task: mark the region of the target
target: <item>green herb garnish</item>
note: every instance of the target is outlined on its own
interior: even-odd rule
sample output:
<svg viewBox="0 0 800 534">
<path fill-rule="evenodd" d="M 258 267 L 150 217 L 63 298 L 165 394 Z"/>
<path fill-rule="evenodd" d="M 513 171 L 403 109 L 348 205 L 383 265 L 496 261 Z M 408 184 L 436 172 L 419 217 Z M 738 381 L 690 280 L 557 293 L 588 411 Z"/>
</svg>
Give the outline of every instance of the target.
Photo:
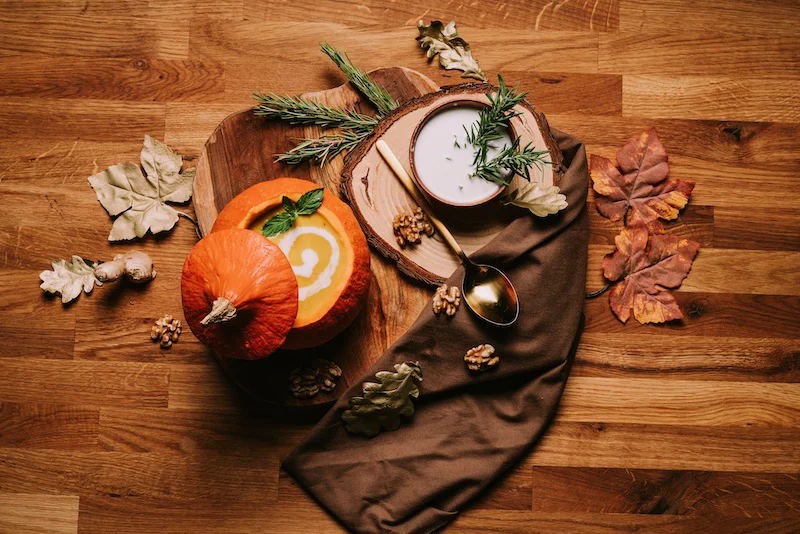
<svg viewBox="0 0 800 534">
<path fill-rule="evenodd" d="M 325 42 L 321 47 L 322 51 L 331 58 L 354 86 L 377 108 L 378 119 L 357 112 L 328 106 L 297 96 L 284 96 L 272 94 L 256 93 L 252 96 L 260 103 L 255 108 L 255 114 L 268 118 L 286 120 L 293 124 L 312 124 L 326 128 L 341 128 L 341 132 L 327 133 L 319 138 L 301 138 L 298 145 L 285 153 L 276 155 L 276 161 L 294 165 L 310 160 L 318 161 L 322 167 L 328 159 L 357 146 L 374 128 L 378 120 L 398 106 L 393 98 L 364 72 L 356 67 L 347 56 Z"/>
<path fill-rule="evenodd" d="M 490 101 L 490 106 L 483 108 L 479 111 L 479 118 L 468 131 L 465 127 L 468 142 L 476 148 L 473 163 L 476 169 L 473 175 L 503 185 L 508 185 L 507 179 L 510 172 L 530 180 L 529 169 L 531 165 L 551 164 L 543 156 L 550 153 L 546 150 L 536 151 L 530 142 L 519 151 L 519 139 L 515 140 L 511 147 L 506 147 L 488 161 L 488 150 L 496 147 L 491 143 L 502 139 L 500 129 L 508 127 L 511 119 L 521 114 L 513 110 L 526 96 L 528 92 L 519 92 L 519 88 L 509 89 L 505 84 L 502 76 L 498 75 L 499 87 L 496 95 L 487 95 Z"/>
<path fill-rule="evenodd" d="M 319 188 L 305 193 L 295 202 L 287 196 L 282 196 L 282 204 L 285 211 L 274 216 L 265 222 L 262 228 L 262 234 L 266 237 L 271 237 L 285 232 L 289 230 L 299 216 L 305 216 L 310 215 L 317 211 L 322 203 L 324 195 L 324 188 Z"/>
</svg>

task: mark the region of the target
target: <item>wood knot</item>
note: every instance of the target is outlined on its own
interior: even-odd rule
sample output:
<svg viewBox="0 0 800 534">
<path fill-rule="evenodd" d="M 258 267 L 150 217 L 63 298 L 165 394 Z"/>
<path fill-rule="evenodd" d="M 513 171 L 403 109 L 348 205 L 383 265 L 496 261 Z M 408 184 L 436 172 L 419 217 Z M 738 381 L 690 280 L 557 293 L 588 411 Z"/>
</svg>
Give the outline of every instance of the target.
<svg viewBox="0 0 800 534">
<path fill-rule="evenodd" d="M 135 69 L 144 71 L 148 69 L 149 67 L 147 60 L 143 59 L 138 59 L 133 62 L 133 65 Z"/>
<path fill-rule="evenodd" d="M 744 134 L 743 130 L 741 126 L 735 125 L 727 125 L 722 128 L 723 132 L 730 136 L 739 144 L 742 140 L 743 134 Z"/>
<path fill-rule="evenodd" d="M 708 305 L 707 299 L 695 299 L 690 302 L 688 307 L 686 311 L 686 317 L 690 319 L 696 319 L 704 315 L 707 309 Z"/>
</svg>

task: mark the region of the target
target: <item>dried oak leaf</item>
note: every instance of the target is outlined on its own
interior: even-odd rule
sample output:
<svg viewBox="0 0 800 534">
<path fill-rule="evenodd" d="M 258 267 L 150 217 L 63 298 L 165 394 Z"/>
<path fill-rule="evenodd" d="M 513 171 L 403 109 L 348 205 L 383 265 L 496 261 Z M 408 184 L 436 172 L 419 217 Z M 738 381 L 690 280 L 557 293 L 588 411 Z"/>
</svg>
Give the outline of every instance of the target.
<svg viewBox="0 0 800 534">
<path fill-rule="evenodd" d="M 561 194 L 559 186 L 549 186 L 543 189 L 539 184 L 531 182 L 510 190 L 506 197 L 506 203 L 528 209 L 534 215 L 538 217 L 545 217 L 559 212 L 568 206 L 565 195 Z"/>
<path fill-rule="evenodd" d="M 630 207 L 631 213 L 631 222 L 642 222 L 654 233 L 660 232 L 663 228 L 658 219 L 671 220 L 676 218 L 680 210 L 685 206 L 694 187 L 694 183 L 668 177 L 669 170 L 668 157 L 655 129 L 653 128 L 630 140 L 617 153 L 618 169 L 608 158 L 592 155 L 590 161 L 590 172 L 595 192 L 599 195 L 596 199 L 597 208 L 602 215 L 614 221 L 622 220 Z"/>
<path fill-rule="evenodd" d="M 125 163 L 114 165 L 88 179 L 101 204 L 111 216 L 116 216 L 108 239 L 112 241 L 127 240 L 144 236 L 148 230 L 154 234 L 171 229 L 178 220 L 178 211 L 166 204 L 166 202 L 180 203 L 188 201 L 192 195 L 192 187 L 195 174 L 194 167 L 181 174 L 182 158 L 165 145 L 146 134 L 140 157 L 141 163 L 146 175 L 136 163 Z"/>
<path fill-rule="evenodd" d="M 349 401 L 349 409 L 343 412 L 341 417 L 348 432 L 374 438 L 382 429 L 395 430 L 400 426 L 402 416 L 408 417 L 414 414 L 414 406 L 409 397 L 417 398 L 419 394 L 418 382 L 422 380 L 422 372 L 418 362 L 405 362 L 394 366 L 396 372 L 386 371 L 381 371 L 375 374 L 379 382 L 366 382 L 362 384 L 363 396 L 359 397 L 352 397 Z"/>
<path fill-rule="evenodd" d="M 40 288 L 46 292 L 61 296 L 63 304 L 67 304 L 78 297 L 82 291 L 88 294 L 92 291 L 95 285 L 101 286 L 102 282 L 96 279 L 94 262 L 72 255 L 70 263 L 63 259 L 52 260 L 52 270 L 45 270 L 40 273 L 41 284 Z"/>
<path fill-rule="evenodd" d="M 610 306 L 615 314 L 623 323 L 627 322 L 632 308 L 635 318 L 641 323 L 661 323 L 675 319 L 682 319 L 683 315 L 672 294 L 660 288 L 677 288 L 688 274 L 700 246 L 697 242 L 676 236 L 661 234 L 651 235 L 643 224 L 634 224 L 626 227 L 615 239 L 617 249 L 602 260 L 604 275 L 609 281 L 620 281 L 610 292 Z"/>
<path fill-rule="evenodd" d="M 471 78 L 486 82 L 487 78 L 472 55 L 469 44 L 462 38 L 457 35 L 455 20 L 445 25 L 440 21 L 432 21 L 429 27 L 421 19 L 417 26 L 419 34 L 416 38 L 420 42 L 420 46 L 427 50 L 427 58 L 431 59 L 438 54 L 440 65 L 447 70 L 461 70 L 464 78 Z"/>
</svg>

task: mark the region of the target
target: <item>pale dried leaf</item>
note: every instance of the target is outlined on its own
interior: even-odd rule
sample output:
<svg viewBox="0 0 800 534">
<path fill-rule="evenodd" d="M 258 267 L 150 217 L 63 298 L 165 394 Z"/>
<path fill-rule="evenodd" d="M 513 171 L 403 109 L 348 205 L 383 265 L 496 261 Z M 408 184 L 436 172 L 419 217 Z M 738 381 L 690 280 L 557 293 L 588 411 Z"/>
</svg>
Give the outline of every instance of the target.
<svg viewBox="0 0 800 534">
<path fill-rule="evenodd" d="M 396 372 L 382 371 L 375 374 L 379 382 L 366 382 L 362 384 L 364 395 L 360 397 L 352 397 L 349 402 L 349 409 L 343 412 L 341 417 L 348 432 L 374 438 L 382 429 L 395 430 L 401 425 L 401 416 L 410 417 L 414 412 L 414 406 L 409 397 L 419 397 L 418 382 L 422 380 L 422 372 L 418 362 L 405 362 L 394 366 Z"/>
<path fill-rule="evenodd" d="M 171 229 L 178 220 L 178 212 L 165 202 L 185 202 L 191 199 L 195 168 L 180 174 L 181 164 L 181 157 L 173 152 L 164 144 L 146 135 L 140 159 L 146 174 L 134 163 L 125 163 L 112 166 L 89 178 L 89 182 L 95 191 L 98 199 L 111 216 L 117 216 L 109 236 L 110 241 L 126 240 L 144 236 L 148 230 L 154 234 Z"/>
<path fill-rule="evenodd" d="M 438 54 L 440 65 L 447 70 L 461 70 L 464 78 L 471 78 L 486 82 L 487 78 L 472 55 L 469 44 L 463 39 L 458 37 L 454 20 L 445 26 L 441 21 L 432 21 L 430 26 L 426 26 L 421 19 L 418 23 L 419 34 L 416 39 L 421 42 L 421 47 L 427 50 L 427 57 L 431 59 Z"/>
<path fill-rule="evenodd" d="M 70 263 L 63 259 L 57 259 L 52 262 L 52 270 L 45 270 L 40 273 L 41 289 L 52 294 L 61 295 L 62 303 L 66 304 L 78 297 L 83 290 L 87 294 L 91 292 L 95 285 L 103 285 L 95 277 L 93 265 L 80 257 L 73 255 Z"/>
<path fill-rule="evenodd" d="M 559 188 L 555 185 L 542 189 L 540 185 L 536 183 L 526 183 L 516 189 L 511 190 L 508 194 L 506 203 L 528 209 L 537 217 L 543 217 L 557 213 L 566 208 L 568 204 L 565 195 L 561 194 Z"/>
</svg>

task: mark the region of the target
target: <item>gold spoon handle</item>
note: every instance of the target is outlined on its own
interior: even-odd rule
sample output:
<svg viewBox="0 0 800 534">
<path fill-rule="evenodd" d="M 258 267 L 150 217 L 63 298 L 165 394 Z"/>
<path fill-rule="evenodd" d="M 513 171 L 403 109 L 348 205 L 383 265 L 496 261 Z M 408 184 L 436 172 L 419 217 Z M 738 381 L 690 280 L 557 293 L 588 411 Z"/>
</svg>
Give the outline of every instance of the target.
<svg viewBox="0 0 800 534">
<path fill-rule="evenodd" d="M 464 264 L 469 264 L 470 262 L 463 250 L 454 237 L 444 224 L 433 212 L 432 208 L 417 187 L 396 156 L 387 144 L 382 140 L 378 140 L 376 144 L 377 150 L 405 188 L 426 214 L 428 218 L 445 240 L 448 245 Z"/>
</svg>

